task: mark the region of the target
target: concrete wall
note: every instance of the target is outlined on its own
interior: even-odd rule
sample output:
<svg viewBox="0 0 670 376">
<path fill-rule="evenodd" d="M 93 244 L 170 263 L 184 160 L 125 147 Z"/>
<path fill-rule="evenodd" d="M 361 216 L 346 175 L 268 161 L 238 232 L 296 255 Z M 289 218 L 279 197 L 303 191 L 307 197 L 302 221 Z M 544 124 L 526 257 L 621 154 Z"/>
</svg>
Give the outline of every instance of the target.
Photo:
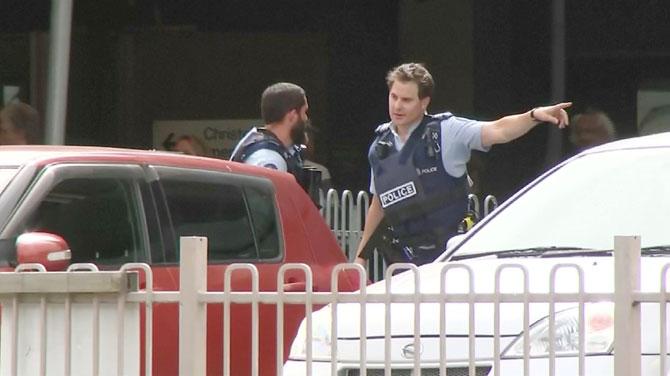
<svg viewBox="0 0 670 376">
<path fill-rule="evenodd" d="M 425 62 L 436 83 L 436 91 L 430 108 L 430 112 L 440 112 L 447 110 L 462 114 L 472 114 L 474 98 L 473 59 L 473 28 L 472 5 L 470 1 L 406 0 L 401 0 L 399 10 L 399 52 L 402 62 Z"/>
<path fill-rule="evenodd" d="M 8 85 L 9 86 L 20 86 L 22 90 L 21 95 L 22 100 L 27 101 L 31 98 L 28 97 L 30 86 L 30 42 L 28 33 L 20 34 L 0 34 L 0 86 Z"/>
<path fill-rule="evenodd" d="M 227 33 L 203 32 L 187 29 L 167 28 L 159 30 L 145 30 L 134 32 L 110 33 L 81 32 L 73 35 L 68 113 L 68 143 L 85 144 L 98 144 L 145 148 L 151 145 L 152 124 L 156 120 L 195 120 L 260 118 L 259 102 L 262 90 L 271 83 L 278 81 L 292 81 L 304 87 L 310 101 L 316 104 L 310 108 L 310 115 L 316 124 L 325 121 L 328 106 L 326 88 L 328 60 L 325 38 L 317 34 L 249 33 Z"/>
<path fill-rule="evenodd" d="M 211 33 L 192 31 L 159 31 L 123 35 L 119 41 L 118 56 L 121 87 L 119 100 L 121 104 L 120 126 L 127 127 L 126 136 L 119 140 L 125 144 L 131 144 L 140 140 L 147 141 L 153 120 L 228 119 L 260 118 L 260 96 L 265 87 L 277 81 L 289 81 L 301 85 L 308 92 L 308 100 L 314 104 L 310 108 L 310 115 L 315 124 L 324 122 L 327 110 L 326 89 L 328 55 L 324 38 L 317 34 Z"/>
</svg>

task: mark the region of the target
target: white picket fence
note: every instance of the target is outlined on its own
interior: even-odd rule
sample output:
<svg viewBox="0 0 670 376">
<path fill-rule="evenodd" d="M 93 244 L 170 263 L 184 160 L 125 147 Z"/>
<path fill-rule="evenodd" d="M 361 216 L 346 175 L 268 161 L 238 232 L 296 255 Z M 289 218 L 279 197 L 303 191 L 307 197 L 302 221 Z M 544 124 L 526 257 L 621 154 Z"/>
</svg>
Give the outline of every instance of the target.
<svg viewBox="0 0 670 376">
<path fill-rule="evenodd" d="M 356 194 L 349 190 L 345 190 L 340 193 L 336 189 L 331 189 L 326 192 L 319 190 L 320 213 L 330 227 L 349 261 L 353 261 L 357 257 L 355 253 L 360 242 L 371 197 L 366 191 L 360 191 Z M 477 195 L 471 193 L 468 197 L 468 211 L 474 214 L 475 220 L 479 220 L 485 217 L 499 205 L 495 196 L 491 195 L 486 196 L 482 203 Z M 382 257 L 375 252 L 369 262 L 368 268 L 372 282 L 383 279 L 387 266 Z"/>
<path fill-rule="evenodd" d="M 502 304 L 521 304 L 525 313 L 517 319 L 523 323 L 523 333 L 529 333 L 531 323 L 527 314 L 530 304 L 546 304 L 550 309 L 550 329 L 554 323 L 557 304 L 574 303 L 581 312 L 577 374 L 584 375 L 589 357 L 584 350 L 584 306 L 589 303 L 610 302 L 614 305 L 614 350 L 601 356 L 612 356 L 614 376 L 641 375 L 641 304 L 653 303 L 658 314 L 660 338 L 659 354 L 643 354 L 652 357 L 657 370 L 643 375 L 667 376 L 667 304 L 670 300 L 666 282 L 670 263 L 660 269 L 658 289 L 653 292 L 640 292 L 640 237 L 619 237 L 614 249 L 616 283 L 614 292 L 588 293 L 583 289 L 584 271 L 574 264 L 555 265 L 550 276 L 551 293 L 533 293 L 526 277 L 521 293 L 500 292 L 500 276 L 503 269 L 519 269 L 527 275 L 528 270 L 517 264 L 501 265 L 496 272 L 494 293 L 448 293 L 447 286 L 441 286 L 439 294 L 425 294 L 416 290 L 408 293 L 391 293 L 389 277 L 386 292 L 368 292 L 365 286 L 358 292 L 337 292 L 337 275 L 346 269 L 359 272 L 360 283 L 366 280 L 365 270 L 357 264 L 341 264 L 332 271 L 333 290 L 328 292 L 312 292 L 312 273 L 304 264 L 285 264 L 279 270 L 278 285 L 282 287 L 287 271 L 298 269 L 306 274 L 306 292 L 258 291 L 258 271 L 253 264 L 233 264 L 226 269 L 224 291 L 207 291 L 207 239 L 191 237 L 181 239 L 180 291 L 154 291 L 151 267 L 144 264 L 128 264 L 116 272 L 96 271 L 94 266 L 76 264 L 67 272 L 47 272 L 39 265 L 20 266 L 16 272 L 0 273 L 0 301 L 2 312 L 1 370 L 3 375 L 67 375 L 71 374 L 152 375 L 152 330 L 163 330 L 153 325 L 153 304 L 179 304 L 179 375 L 201 376 L 206 372 L 207 305 L 223 305 L 223 375 L 230 375 L 231 324 L 229 314 L 231 305 L 250 305 L 252 314 L 251 375 L 258 376 L 259 350 L 263 340 L 282 344 L 284 333 L 278 329 L 276 338 L 259 338 L 258 306 L 268 304 L 277 306 L 276 323 L 281 326 L 286 305 L 305 306 L 307 322 L 312 322 L 314 305 L 332 304 L 334 313 L 339 304 L 357 304 L 360 308 L 360 316 L 344 318 L 366 332 L 365 306 L 371 303 L 405 303 L 414 305 L 415 325 L 421 320 L 419 306 L 426 303 L 451 304 L 467 304 L 470 308 L 469 334 L 464 341 L 469 359 L 454 366 L 447 361 L 449 346 L 445 347 L 443 335 L 439 339 L 441 354 L 439 364 L 431 371 L 443 376 L 450 370 L 464 370 L 465 374 L 474 375 L 480 359 L 474 359 L 476 339 L 472 319 L 482 303 L 492 304 L 494 312 L 499 312 Z M 366 346 L 366 337 L 362 338 L 358 347 L 359 359 L 353 372 L 338 373 L 338 343 L 341 339 L 336 337 L 329 362 L 318 361 L 319 365 L 333 375 L 380 375 L 384 368 L 373 369 L 365 355 L 376 349 Z M 539 359 L 530 355 L 529 345 L 524 345 L 522 361 L 524 365 L 522 374 L 529 375 L 528 363 L 542 361 L 547 365 L 547 374 L 554 375 L 558 358 L 566 355 L 557 354 L 550 341 L 549 356 Z M 562 268 L 576 269 L 579 276 L 579 290 L 572 292 L 556 292 L 556 271 Z M 493 359 L 485 359 L 492 375 L 500 375 L 501 354 L 499 313 L 493 324 L 494 332 L 485 336 L 494 343 Z M 230 275 L 246 271 L 252 279 L 252 291 L 231 291 Z M 420 351 L 414 355 L 406 370 L 408 375 L 433 374 L 424 369 Z M 145 368 L 141 371 L 138 346 L 140 336 L 147 338 Z M 136 268 L 146 273 L 146 289 L 137 290 Z M 145 333 L 140 333 L 138 308 L 142 304 L 146 310 Z M 280 347 L 276 355 L 277 374 L 294 375 L 282 372 L 284 355 Z M 309 356 L 305 360 L 305 375 L 323 374 L 311 369 L 314 362 Z M 451 270 L 468 267 L 457 263 L 444 263 L 442 277 Z M 311 354 L 312 331 L 307 330 L 307 355 Z M 389 271 L 408 266 L 419 279 L 415 266 L 395 264 Z M 103 320 L 114 325 L 100 332 Z M 412 341 L 423 340 L 415 328 Z M 338 319 L 334 317 L 332 331 L 337 332 Z M 470 287 L 476 276 L 469 270 Z M 442 310 L 438 320 L 444 322 L 446 313 Z M 380 367 L 389 366 L 388 358 Z M 420 280 L 415 280 L 415 287 L 420 286 Z M 81 308 L 88 302 L 90 309 Z"/>
</svg>

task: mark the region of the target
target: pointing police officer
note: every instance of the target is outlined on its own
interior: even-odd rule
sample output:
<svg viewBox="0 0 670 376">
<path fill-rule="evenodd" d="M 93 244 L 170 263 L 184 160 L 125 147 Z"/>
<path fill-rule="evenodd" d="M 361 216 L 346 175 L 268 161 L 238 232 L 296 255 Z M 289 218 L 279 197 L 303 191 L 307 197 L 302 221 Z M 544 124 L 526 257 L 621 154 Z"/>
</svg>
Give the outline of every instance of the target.
<svg viewBox="0 0 670 376">
<path fill-rule="evenodd" d="M 569 122 L 565 108 L 571 106 L 570 102 L 535 108 L 524 113 L 506 116 L 495 121 L 485 122 L 458 117 L 451 114 L 427 115 L 426 111 L 433 93 L 434 83 L 431 75 L 421 63 L 407 63 L 394 68 L 387 74 L 388 98 L 390 122 L 380 125 L 376 131 L 376 138 L 371 145 L 368 156 L 372 172 L 370 187 L 373 197 L 366 219 L 363 235 L 358 249 L 356 262 L 365 265 L 368 251 L 365 246 L 382 221 L 390 225 L 393 234 L 396 253 L 390 262 L 404 261 L 420 265 L 432 261 L 444 251 L 447 240 L 454 235 L 467 210 L 467 177 L 466 164 L 470 158 L 471 150 L 488 151 L 492 145 L 509 142 L 523 135 L 541 122 L 551 123 L 563 129 Z"/>
<path fill-rule="evenodd" d="M 304 141 L 305 130 L 308 119 L 308 104 L 304 90 L 299 86 L 292 83 L 280 82 L 267 87 L 261 95 L 261 114 L 266 127 L 254 127 L 244 136 L 236 146 L 231 156 L 231 160 L 278 170 L 288 172 L 294 175 L 301 184 L 303 163 L 301 153 L 301 148 Z"/>
</svg>

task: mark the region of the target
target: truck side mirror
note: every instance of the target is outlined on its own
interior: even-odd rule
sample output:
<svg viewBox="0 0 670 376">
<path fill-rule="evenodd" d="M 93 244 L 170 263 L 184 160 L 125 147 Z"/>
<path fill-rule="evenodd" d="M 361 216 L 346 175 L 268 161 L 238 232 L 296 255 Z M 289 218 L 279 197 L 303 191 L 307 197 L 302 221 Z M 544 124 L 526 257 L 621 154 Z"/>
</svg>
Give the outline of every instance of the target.
<svg viewBox="0 0 670 376">
<path fill-rule="evenodd" d="M 60 271 L 64 270 L 70 265 L 71 255 L 70 247 L 62 237 L 55 234 L 43 232 L 29 232 L 18 236 L 16 242 L 16 250 L 17 260 L 19 264 L 32 263 L 37 263 L 41 264 L 49 271 Z"/>
</svg>

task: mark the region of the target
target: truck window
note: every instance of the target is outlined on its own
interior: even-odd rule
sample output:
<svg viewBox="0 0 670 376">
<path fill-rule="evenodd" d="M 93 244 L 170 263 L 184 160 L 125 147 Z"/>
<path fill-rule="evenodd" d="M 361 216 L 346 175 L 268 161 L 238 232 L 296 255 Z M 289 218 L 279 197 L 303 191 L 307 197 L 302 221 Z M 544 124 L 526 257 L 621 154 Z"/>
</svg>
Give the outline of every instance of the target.
<svg viewBox="0 0 670 376">
<path fill-rule="evenodd" d="M 208 238 L 208 260 L 226 262 L 240 260 L 271 260 L 280 256 L 280 246 L 277 216 L 274 201 L 274 194 L 270 182 L 260 183 L 255 179 L 247 180 L 222 173 L 181 170 L 183 173 L 176 173 L 174 168 L 158 168 L 158 172 L 168 208 L 177 250 L 180 236 L 203 236 Z M 179 259 L 175 256 L 173 263 Z"/>
</svg>

